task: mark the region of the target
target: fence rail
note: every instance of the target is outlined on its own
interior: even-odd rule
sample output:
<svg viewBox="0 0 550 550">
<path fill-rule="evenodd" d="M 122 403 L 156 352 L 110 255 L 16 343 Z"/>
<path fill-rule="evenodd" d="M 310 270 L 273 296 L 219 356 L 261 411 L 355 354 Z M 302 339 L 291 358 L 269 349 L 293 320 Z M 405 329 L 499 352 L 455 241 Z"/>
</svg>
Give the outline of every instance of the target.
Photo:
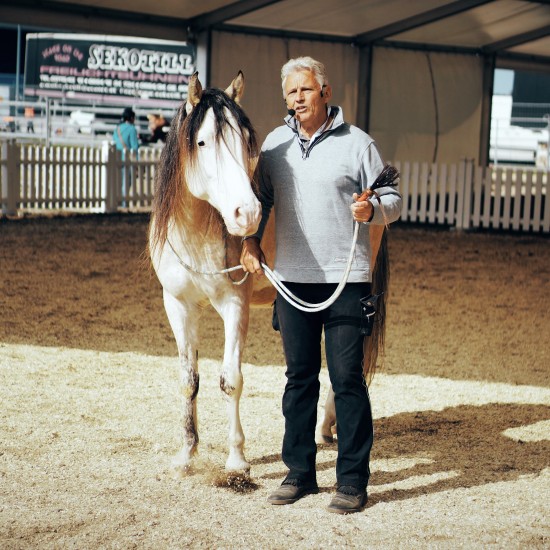
<svg viewBox="0 0 550 550">
<path fill-rule="evenodd" d="M 463 161 L 456 164 L 394 163 L 401 173 L 400 190 L 403 196 L 403 207 L 401 219 L 405 221 L 453 226 L 462 229 L 477 228 L 509 230 L 529 232 L 550 232 L 550 209 L 546 200 L 550 173 L 527 167 L 476 167 L 469 161 Z"/>
<path fill-rule="evenodd" d="M 125 157 L 108 142 L 98 146 L 49 146 L 24 144 L 8 141 L 2 144 L 0 160 L 0 181 L 2 189 L 2 214 L 13 215 L 26 211 L 48 211 L 55 210 L 78 211 L 113 212 L 121 208 L 147 208 L 151 205 L 154 189 L 154 181 L 161 150 L 156 148 L 141 147 L 138 156 Z"/>
<path fill-rule="evenodd" d="M 123 158 L 115 148 L 107 143 L 98 147 L 26 145 L 9 140 L 2 144 L 0 160 L 1 206 L 3 215 L 16 215 L 25 211 L 44 212 L 53 210 L 114 212 L 122 208 L 137 209 L 150 209 L 153 197 L 155 176 L 161 150 L 150 148 L 141 148 L 138 158 Z M 550 233 L 550 209 L 547 200 L 550 173 L 527 167 L 477 167 L 470 161 L 462 161 L 455 164 L 436 164 L 395 161 L 395 166 L 401 171 L 400 190 L 403 196 L 402 221 L 452 226 L 463 229 L 481 228 L 543 233 Z"/>
</svg>

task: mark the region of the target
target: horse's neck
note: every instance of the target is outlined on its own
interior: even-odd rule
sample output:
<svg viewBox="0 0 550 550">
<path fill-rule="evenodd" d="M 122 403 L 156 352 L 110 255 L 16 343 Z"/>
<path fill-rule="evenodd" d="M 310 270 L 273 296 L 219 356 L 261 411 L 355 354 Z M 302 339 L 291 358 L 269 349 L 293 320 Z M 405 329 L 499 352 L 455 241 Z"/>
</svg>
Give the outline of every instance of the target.
<svg viewBox="0 0 550 550">
<path fill-rule="evenodd" d="M 186 193 L 178 212 L 173 215 L 168 238 L 174 241 L 172 244 L 183 250 L 187 255 L 198 258 L 202 256 L 209 257 L 224 255 L 227 247 L 224 225 L 220 215 L 208 202 L 198 199 L 189 193 Z"/>
</svg>

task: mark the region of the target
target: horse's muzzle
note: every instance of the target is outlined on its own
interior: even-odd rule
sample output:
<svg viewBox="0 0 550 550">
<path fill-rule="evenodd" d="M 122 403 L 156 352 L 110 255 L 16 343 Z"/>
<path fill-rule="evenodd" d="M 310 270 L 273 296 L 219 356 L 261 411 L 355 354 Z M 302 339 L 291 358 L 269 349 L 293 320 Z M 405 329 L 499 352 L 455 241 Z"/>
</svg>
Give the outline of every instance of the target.
<svg viewBox="0 0 550 550">
<path fill-rule="evenodd" d="M 253 203 L 249 203 L 236 208 L 233 214 L 233 222 L 226 217 L 225 220 L 227 228 L 229 233 L 238 236 L 243 236 L 252 234 L 257 231 L 261 218 L 261 205 L 256 199 Z"/>
</svg>

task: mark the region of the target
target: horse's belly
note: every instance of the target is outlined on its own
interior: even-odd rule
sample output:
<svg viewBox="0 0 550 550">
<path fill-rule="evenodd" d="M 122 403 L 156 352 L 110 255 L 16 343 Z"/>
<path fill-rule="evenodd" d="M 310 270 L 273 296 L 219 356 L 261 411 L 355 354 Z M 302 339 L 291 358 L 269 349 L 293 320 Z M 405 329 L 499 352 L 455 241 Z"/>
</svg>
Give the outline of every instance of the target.
<svg viewBox="0 0 550 550">
<path fill-rule="evenodd" d="M 271 306 L 275 299 L 276 295 L 275 289 L 264 274 L 263 276 L 254 275 L 253 291 L 250 303 L 252 307 L 264 307 Z"/>
</svg>

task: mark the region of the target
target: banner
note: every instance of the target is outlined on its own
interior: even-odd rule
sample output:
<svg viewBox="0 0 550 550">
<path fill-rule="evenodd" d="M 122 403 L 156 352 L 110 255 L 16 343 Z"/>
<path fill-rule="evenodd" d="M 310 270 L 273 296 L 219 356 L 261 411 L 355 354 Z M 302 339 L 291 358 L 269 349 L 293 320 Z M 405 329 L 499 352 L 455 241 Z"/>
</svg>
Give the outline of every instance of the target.
<svg viewBox="0 0 550 550">
<path fill-rule="evenodd" d="M 186 98 L 189 78 L 195 72 L 196 60 L 195 47 L 184 42 L 146 39 L 133 37 L 51 33 L 27 34 L 25 66 L 25 95 L 30 96 L 58 97 L 133 104 L 137 105 L 174 106 Z"/>
</svg>

